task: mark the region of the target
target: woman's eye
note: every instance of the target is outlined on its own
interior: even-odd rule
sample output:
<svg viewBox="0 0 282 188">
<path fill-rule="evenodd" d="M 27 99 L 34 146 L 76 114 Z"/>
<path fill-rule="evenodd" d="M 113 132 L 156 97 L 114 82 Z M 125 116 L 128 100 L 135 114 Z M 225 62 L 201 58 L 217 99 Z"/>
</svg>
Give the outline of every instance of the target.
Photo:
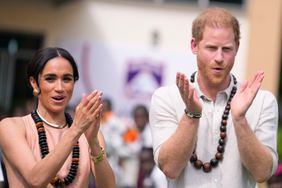
<svg viewBox="0 0 282 188">
<path fill-rule="evenodd" d="M 64 81 L 69 82 L 73 80 L 73 78 L 71 77 L 64 77 L 63 79 Z"/>
<path fill-rule="evenodd" d="M 48 81 L 54 81 L 56 79 L 53 77 L 46 77 L 45 80 Z"/>
</svg>

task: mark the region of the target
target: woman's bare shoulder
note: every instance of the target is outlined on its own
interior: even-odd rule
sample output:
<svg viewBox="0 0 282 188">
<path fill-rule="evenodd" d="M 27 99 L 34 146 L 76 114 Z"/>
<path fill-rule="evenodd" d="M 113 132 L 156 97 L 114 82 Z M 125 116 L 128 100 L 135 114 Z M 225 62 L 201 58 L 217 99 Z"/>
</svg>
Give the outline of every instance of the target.
<svg viewBox="0 0 282 188">
<path fill-rule="evenodd" d="M 21 120 L 24 118 L 22 117 L 8 117 L 3 119 L 0 121 L 1 124 L 12 124 L 17 123 L 24 120 Z"/>
<path fill-rule="evenodd" d="M 12 145 L 15 145 L 19 146 L 19 143 L 23 143 L 22 140 L 25 139 L 25 126 L 22 126 L 24 122 L 24 121 L 23 117 L 9 117 L 2 120 L 1 119 L 0 126 L 0 147 L 5 151 L 10 150 L 8 149 L 14 146 Z"/>
<path fill-rule="evenodd" d="M 24 127 L 19 125 L 22 125 L 24 122 L 23 118 L 25 117 L 7 117 L 0 121 L 0 129 L 5 129 L 5 130 L 9 129 L 13 129 L 12 130 L 16 128 L 17 129 L 19 129 L 21 126 L 22 128 Z"/>
</svg>

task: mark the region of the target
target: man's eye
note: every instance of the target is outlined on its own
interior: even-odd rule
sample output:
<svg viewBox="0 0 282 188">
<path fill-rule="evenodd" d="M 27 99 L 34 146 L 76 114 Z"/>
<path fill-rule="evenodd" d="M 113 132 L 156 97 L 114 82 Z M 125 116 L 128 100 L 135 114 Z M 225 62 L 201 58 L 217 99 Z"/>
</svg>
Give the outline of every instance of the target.
<svg viewBox="0 0 282 188">
<path fill-rule="evenodd" d="M 207 49 L 215 51 L 213 50 L 217 50 L 217 48 L 213 46 L 208 46 Z"/>
<path fill-rule="evenodd" d="M 223 51 L 228 52 L 232 50 L 231 48 L 223 48 Z"/>
</svg>

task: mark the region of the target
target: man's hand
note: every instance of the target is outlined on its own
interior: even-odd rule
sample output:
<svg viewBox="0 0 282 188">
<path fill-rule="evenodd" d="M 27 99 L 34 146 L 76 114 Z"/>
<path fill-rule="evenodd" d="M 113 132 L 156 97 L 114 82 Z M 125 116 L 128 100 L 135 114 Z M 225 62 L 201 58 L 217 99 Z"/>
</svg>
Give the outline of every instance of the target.
<svg viewBox="0 0 282 188">
<path fill-rule="evenodd" d="M 231 105 L 231 112 L 233 119 L 238 120 L 242 120 L 240 119 L 245 118 L 245 115 L 247 111 L 252 103 L 257 93 L 261 86 L 264 76 L 264 72 L 262 71 L 258 71 L 253 78 L 254 79 L 250 82 L 247 81 L 243 82 L 239 89 L 237 91 L 235 95 L 232 100 Z"/>
<path fill-rule="evenodd" d="M 178 88 L 183 101 L 185 103 L 186 109 L 190 112 L 198 113 L 202 111 L 202 107 L 200 103 L 199 99 L 196 94 L 194 87 L 190 85 L 188 80 L 184 73 L 177 72 L 176 77 L 176 84 Z"/>
</svg>

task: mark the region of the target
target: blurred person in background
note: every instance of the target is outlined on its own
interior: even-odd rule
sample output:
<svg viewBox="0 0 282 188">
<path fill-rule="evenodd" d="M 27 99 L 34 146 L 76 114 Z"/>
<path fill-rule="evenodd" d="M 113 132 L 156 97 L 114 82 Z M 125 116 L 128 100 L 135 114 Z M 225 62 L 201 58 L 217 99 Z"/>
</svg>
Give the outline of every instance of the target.
<svg viewBox="0 0 282 188">
<path fill-rule="evenodd" d="M 192 38 L 190 44 L 192 51 L 196 56 L 198 71 L 192 74 L 189 81 L 185 74 L 178 72 L 176 76 L 176 85 L 162 87 L 156 90 L 151 99 L 150 114 L 150 124 L 152 129 L 154 154 L 155 161 L 168 178 L 168 188 L 208 188 L 212 187 L 247 188 L 254 188 L 257 182 L 264 182 L 274 173 L 277 166 L 277 144 L 278 106 L 275 97 L 269 92 L 260 89 L 265 74 L 260 70 L 256 73 L 252 80 L 238 84 L 236 78 L 231 73 L 239 47 L 240 31 L 238 20 L 226 10 L 221 8 L 209 8 L 201 13 L 193 22 L 192 29 Z"/>
<path fill-rule="evenodd" d="M 61 48 L 44 48 L 36 52 L 28 66 L 27 75 L 35 97 L 37 97 L 37 105 L 33 112 L 25 116 L 8 118 L 3 119 L 0 123 L 0 144 L 3 154 L 5 166 L 7 171 L 8 180 L 10 188 L 33 187 L 75 187 L 79 188 L 88 186 L 90 173 L 94 175 L 97 188 L 108 188 L 115 187 L 115 180 L 113 172 L 104 153 L 104 149 L 106 149 L 105 142 L 102 134 L 99 130 L 102 107 L 101 99 L 102 97 L 102 92 L 96 90 L 89 94 L 83 96 L 75 111 L 75 115 L 73 119 L 65 110 L 72 96 L 75 82 L 79 77 L 77 66 L 72 56 L 65 50 Z"/>
<path fill-rule="evenodd" d="M 131 114 L 131 115 L 133 122 L 128 126 L 126 131 L 124 134 L 123 138 L 125 143 L 124 150 L 127 151 L 127 155 L 124 156 L 121 161 L 122 163 L 121 164 L 123 168 L 125 176 L 124 177 L 124 182 L 125 188 L 134 188 L 137 186 L 139 173 L 140 159 L 142 148 L 144 145 L 150 146 L 152 145 L 151 138 L 152 140 L 148 127 L 147 128 L 148 120 L 148 112 L 147 108 L 143 105 L 140 104 L 133 107 Z"/>
<path fill-rule="evenodd" d="M 105 142 L 107 147 L 106 151 L 109 162 L 115 174 L 117 186 L 122 188 L 122 183 L 123 171 L 120 165 L 120 158 L 125 155 L 123 150 L 122 148 L 124 144 L 123 135 L 126 130 L 124 123 L 120 117 L 114 112 L 113 107 L 113 102 L 110 98 L 104 97 L 106 98 L 102 98 L 102 102 L 103 106 L 102 113 L 100 129 L 103 134 L 105 138 Z"/>
<path fill-rule="evenodd" d="M 155 166 L 153 155 L 153 149 L 144 147 L 141 151 L 140 153 L 139 160 L 140 160 L 139 167 L 139 173 L 138 177 L 137 188 L 156 188 L 155 182 L 151 176 L 153 170 Z"/>
<path fill-rule="evenodd" d="M 142 104 L 138 104 L 133 107 L 132 113 L 133 121 L 134 126 L 132 131 L 135 130 L 136 132 L 136 137 L 134 142 L 135 144 L 135 148 L 139 148 L 136 152 L 137 157 L 131 157 L 131 163 L 135 164 L 130 166 L 132 171 L 128 171 L 132 173 L 133 170 L 138 173 L 136 175 L 137 188 L 162 188 L 167 186 L 166 177 L 154 163 L 153 156 L 152 141 L 152 137 L 150 128 L 149 123 L 149 113 L 148 108 Z"/>
<path fill-rule="evenodd" d="M 123 151 L 122 155 L 120 159 L 120 163 L 122 168 L 123 173 L 122 180 L 122 188 L 136 188 L 137 184 L 138 177 L 139 163 L 139 156 L 142 146 L 140 135 L 139 131 L 134 121 L 132 116 L 131 115 L 129 119 L 125 124 L 126 128 L 123 134 L 123 145 L 121 150 Z"/>
<path fill-rule="evenodd" d="M 167 186 L 167 181 L 165 176 L 162 172 L 157 166 L 154 161 L 153 152 L 153 148 L 151 147 L 143 147 L 140 153 L 139 158 L 140 162 L 139 167 L 139 172 L 138 179 L 137 188 L 166 188 Z"/>
<path fill-rule="evenodd" d="M 146 106 L 142 104 L 139 104 L 134 107 L 132 112 L 132 116 L 134 120 L 135 125 L 140 135 L 140 137 L 139 139 L 142 144 L 142 147 L 152 147 L 152 137 L 150 128 L 149 123 L 149 112 Z"/>
</svg>

